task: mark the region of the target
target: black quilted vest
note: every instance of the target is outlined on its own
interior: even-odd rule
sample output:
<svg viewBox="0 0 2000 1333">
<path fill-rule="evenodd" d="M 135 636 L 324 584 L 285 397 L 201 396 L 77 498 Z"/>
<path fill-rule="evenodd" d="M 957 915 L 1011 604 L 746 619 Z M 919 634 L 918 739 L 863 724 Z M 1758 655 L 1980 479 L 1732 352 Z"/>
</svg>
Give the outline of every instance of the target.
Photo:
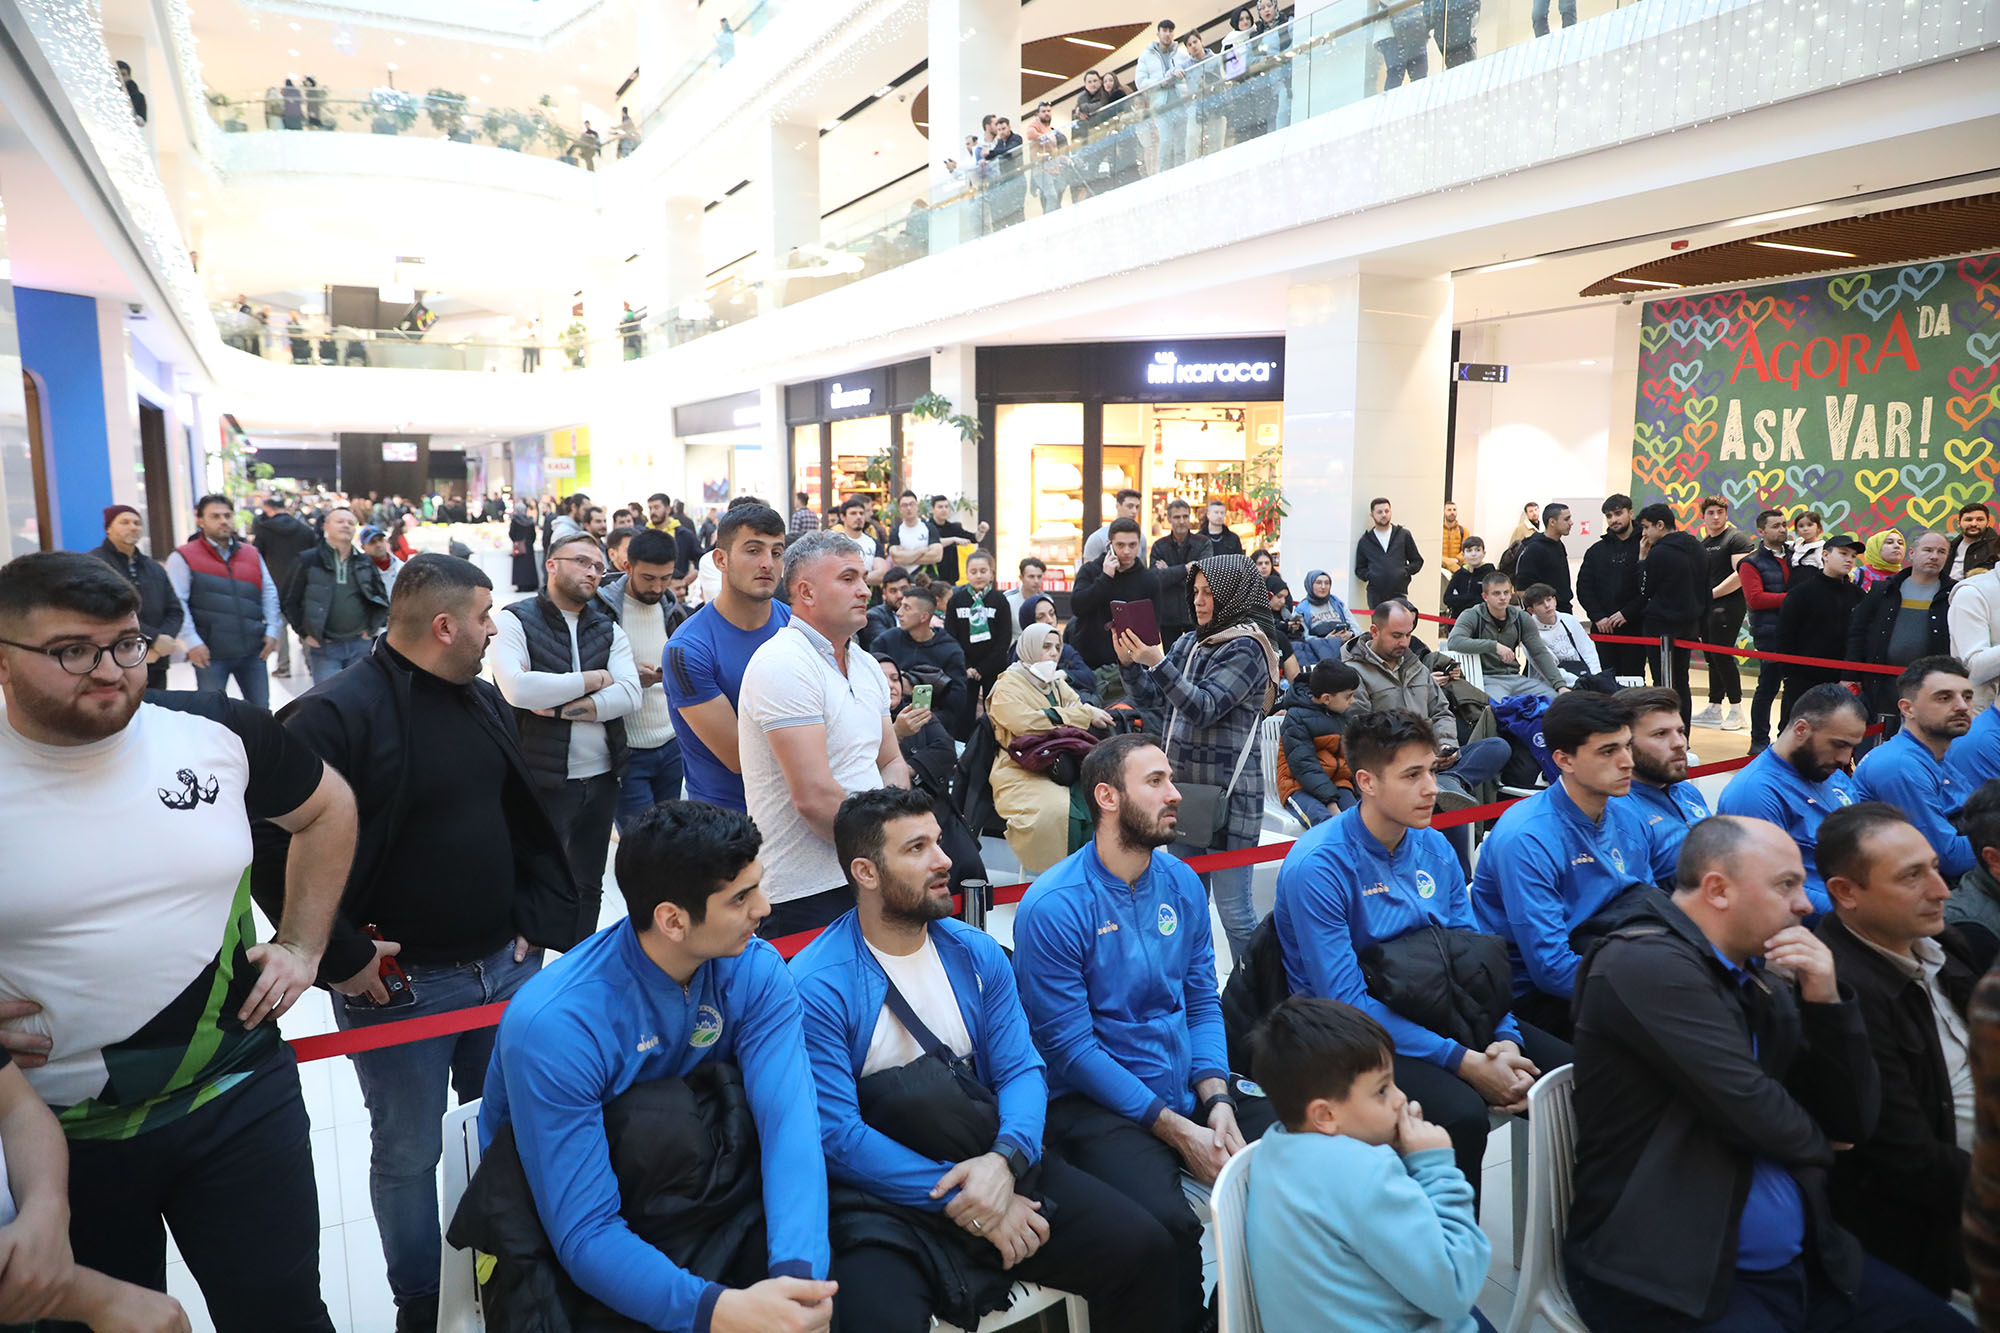
<svg viewBox="0 0 2000 1333">
<path fill-rule="evenodd" d="M 586 604 L 578 620 L 577 647 L 581 665 L 573 665 L 568 625 L 562 613 L 544 592 L 532 599 L 521 599 L 502 608 L 522 622 L 532 671 L 556 674 L 607 669 L 616 622 L 596 599 Z M 570 734 L 573 723 L 515 707 L 521 747 L 538 787 L 549 790 L 568 780 Z M 625 728 L 622 718 L 604 723 L 614 775 L 622 773 L 626 757 Z"/>
</svg>

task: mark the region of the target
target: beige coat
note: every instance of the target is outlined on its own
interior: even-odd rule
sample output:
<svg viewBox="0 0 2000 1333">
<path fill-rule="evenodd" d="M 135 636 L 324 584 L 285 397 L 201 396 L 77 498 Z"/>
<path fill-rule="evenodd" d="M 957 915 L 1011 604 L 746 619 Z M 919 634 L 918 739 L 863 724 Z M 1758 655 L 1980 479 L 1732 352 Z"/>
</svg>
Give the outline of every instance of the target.
<svg viewBox="0 0 2000 1333">
<path fill-rule="evenodd" d="M 986 705 L 998 748 L 989 780 L 996 811 L 1007 821 L 1006 839 L 1026 874 L 1037 875 L 1067 856 L 1070 791 L 1046 776 L 1027 772 L 1014 762 L 1006 747 L 1014 740 L 1062 726 L 1089 727 L 1095 709 L 1082 701 L 1061 673 L 1046 687 L 1018 663 L 1001 674 Z"/>
</svg>

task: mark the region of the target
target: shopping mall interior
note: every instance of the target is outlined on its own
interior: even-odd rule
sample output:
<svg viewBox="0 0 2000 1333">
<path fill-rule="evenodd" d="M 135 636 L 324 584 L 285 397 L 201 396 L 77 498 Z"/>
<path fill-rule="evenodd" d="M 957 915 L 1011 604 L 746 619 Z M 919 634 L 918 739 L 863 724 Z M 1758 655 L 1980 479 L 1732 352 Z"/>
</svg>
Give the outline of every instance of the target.
<svg viewBox="0 0 2000 1333">
<path fill-rule="evenodd" d="M 1296 598 L 1319 570 L 1350 608 L 1367 606 L 1354 561 L 1381 496 L 1425 561 L 1409 592 L 1425 615 L 1442 609 L 1445 503 L 1497 559 L 1530 503 L 1570 505 L 1573 574 L 1617 493 L 1696 525 L 1711 496 L 1746 530 L 1759 510 L 1819 511 L 1831 532 L 1955 535 L 1962 505 L 1993 500 L 2000 427 L 2000 2 L 1961 0 L 1301 0 L 1257 10 L 1095 0 L 11 0 L 0 17 L 0 501 L 11 556 L 98 547 L 108 505 L 132 506 L 160 561 L 193 533 L 196 497 L 407 497 L 418 548 L 467 553 L 512 601 L 515 538 L 477 510 L 586 493 L 608 507 L 664 491 L 696 526 L 742 495 L 827 516 L 855 496 L 891 531 L 902 492 L 939 497 L 993 555 L 1003 590 L 1034 556 L 1061 612 L 1123 490 L 1137 491 L 1144 543 L 1168 535 L 1175 500 L 1271 554 Z M 399 1329 L 370 1183 L 370 1121 L 349 1059 L 302 1065 L 319 1202 L 321 1291 L 339 1333 Z M 1508 1324 L 1522 1279 L 1526 1133 L 1493 1132 L 1482 1171 L 1491 1260 L 1478 1311 Z M 316 989 L 283 1018 L 288 1040 L 333 1032 L 336 997 Z M 200 1285 L 172 1249 L 167 1282 L 195 1329 L 215 1329 Z M 1691 732 L 1698 763 L 1750 754 L 1741 725 Z M 993 883 L 1026 878 L 1004 839 L 983 839 Z M 1174 76 L 1155 82 L 1161 18 L 1176 22 Z M 275 709 L 308 689 L 304 668 L 272 684 Z M 1260 913 L 1276 892 L 1275 858 L 1253 872 Z M 1012 1326 L 1065 1328 L 1060 1305 Z M 193 689 L 194 667 L 174 659 L 169 685 Z M 1011 906 L 985 919 L 1009 943 Z M 607 878 L 603 921 L 624 912 Z"/>
</svg>

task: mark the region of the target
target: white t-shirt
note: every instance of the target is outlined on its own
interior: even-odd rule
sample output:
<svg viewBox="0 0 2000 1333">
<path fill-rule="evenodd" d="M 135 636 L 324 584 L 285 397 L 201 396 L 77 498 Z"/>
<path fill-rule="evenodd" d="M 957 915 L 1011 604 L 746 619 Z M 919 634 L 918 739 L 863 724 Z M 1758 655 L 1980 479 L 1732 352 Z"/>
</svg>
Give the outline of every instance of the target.
<svg viewBox="0 0 2000 1333">
<path fill-rule="evenodd" d="M 962 1012 L 935 943 L 927 931 L 922 948 L 910 955 L 887 955 L 868 943 L 868 949 L 920 1019 L 956 1056 L 965 1057 L 971 1054 L 972 1042 Z M 860 1077 L 907 1064 L 923 1055 L 923 1049 L 885 1002 L 879 1014 Z"/>
<path fill-rule="evenodd" d="M 624 600 L 620 628 L 626 636 L 636 672 L 639 662 L 661 670 L 667 641 L 664 604 L 647 605 L 631 595 L 628 587 Z M 675 736 L 670 706 L 663 681 L 641 689 L 639 707 L 626 720 L 626 743 L 633 749 L 655 749 L 664 745 Z"/>
<path fill-rule="evenodd" d="M 917 525 L 901 525 L 897 528 L 893 545 L 900 548 L 921 550 L 929 545 L 929 529 L 920 521 Z"/>
<path fill-rule="evenodd" d="M 838 669 L 828 639 L 796 618 L 755 651 L 744 673 L 738 704 L 739 752 L 748 812 L 762 834 L 763 889 L 771 902 L 779 903 L 833 889 L 846 882 L 834 847 L 816 834 L 795 805 L 766 733 L 800 725 L 823 725 L 830 770 L 835 781 L 850 793 L 884 785 L 878 762 L 889 701 L 887 683 L 873 659 L 850 643 L 845 674 Z"/>
<path fill-rule="evenodd" d="M 234 1017 L 260 975 L 245 953 L 256 942 L 250 896 L 253 821 L 288 814 L 309 800 L 325 772 L 320 761 L 265 712 L 213 694 L 174 693 L 141 705 L 124 731 L 78 747 L 42 745 L 18 734 L 0 709 L 0 890 L 6 925 L 0 932 L 0 1000 L 32 1000 L 41 1012 L 7 1025 L 54 1039 L 47 1064 L 24 1072 L 34 1089 L 53 1109 L 79 1108 L 65 1128 L 71 1138 L 126 1138 L 184 1115 L 195 1102 L 232 1086 L 280 1051 L 275 1023 L 244 1031 Z"/>
<path fill-rule="evenodd" d="M 880 552 L 873 534 L 864 531 L 859 533 L 848 531 L 844 528 L 840 528 L 840 533 L 856 543 L 861 548 L 864 558 L 872 562 Z"/>
</svg>

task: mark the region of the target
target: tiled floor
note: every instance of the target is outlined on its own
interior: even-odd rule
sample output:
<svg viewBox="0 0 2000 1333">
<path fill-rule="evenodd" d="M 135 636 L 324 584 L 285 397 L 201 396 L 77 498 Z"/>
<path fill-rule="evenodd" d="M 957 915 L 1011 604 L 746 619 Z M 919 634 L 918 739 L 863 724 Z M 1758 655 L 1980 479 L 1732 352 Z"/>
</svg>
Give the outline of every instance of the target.
<svg viewBox="0 0 2000 1333">
<path fill-rule="evenodd" d="M 337 1333 L 393 1333 L 394 1313 L 368 1190 L 369 1135 L 366 1114 L 350 1062 L 336 1058 L 302 1066 L 301 1079 L 312 1126 L 312 1145 L 321 1213 L 321 1287 Z M 1491 1138 L 1484 1168 L 1482 1222 L 1493 1243 L 1492 1267 L 1478 1306 L 1497 1327 L 1505 1327 L 1519 1276 L 1513 1266 L 1511 1135 L 1497 1131 Z M 287 1014 L 280 1027 L 289 1039 L 333 1030 L 330 997 L 316 989 Z M 176 1253 L 170 1254 L 169 1289 L 185 1305 L 196 1333 L 212 1331 L 199 1291 Z M 1695 735 L 1695 748 L 1705 763 L 1746 753 L 1747 733 L 1701 730 Z M 995 883 L 1013 882 L 1019 871 L 1002 841 L 985 840 L 989 872 Z M 1260 915 L 1270 911 L 1278 867 L 1274 864 L 1256 867 L 1252 890 Z M 301 663 L 294 681 L 273 680 L 273 707 L 279 707 L 307 686 Z M 999 908 L 989 917 L 988 928 L 1004 942 L 1011 941 L 1012 908 Z M 604 922 L 623 912 L 607 871 Z M 1229 955 L 1219 920 L 1212 920 L 1218 961 L 1226 971 Z M 174 667 L 173 688 L 192 688 L 192 671 L 183 665 Z M 1701 785 L 1713 797 L 1727 777 L 1705 779 Z"/>
</svg>

